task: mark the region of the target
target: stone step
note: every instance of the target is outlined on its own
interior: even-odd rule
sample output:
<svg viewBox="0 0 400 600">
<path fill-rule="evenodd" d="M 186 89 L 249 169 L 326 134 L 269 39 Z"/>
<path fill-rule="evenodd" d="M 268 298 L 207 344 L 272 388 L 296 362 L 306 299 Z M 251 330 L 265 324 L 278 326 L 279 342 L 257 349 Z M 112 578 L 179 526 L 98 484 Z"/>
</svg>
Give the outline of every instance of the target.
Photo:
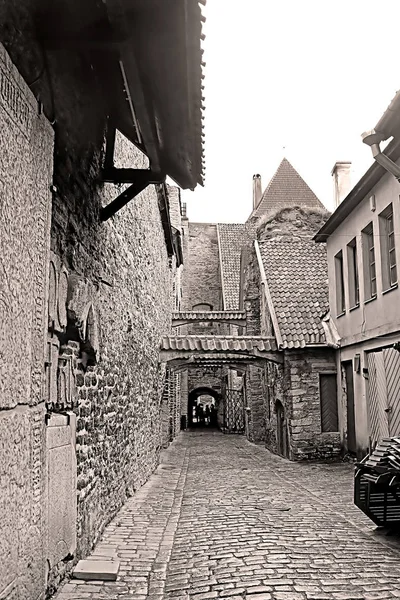
<svg viewBox="0 0 400 600">
<path fill-rule="evenodd" d="M 120 560 L 114 560 L 109 557 L 91 556 L 90 558 L 78 561 L 73 573 L 73 578 L 84 580 L 93 580 L 116 581 L 120 564 Z"/>
</svg>

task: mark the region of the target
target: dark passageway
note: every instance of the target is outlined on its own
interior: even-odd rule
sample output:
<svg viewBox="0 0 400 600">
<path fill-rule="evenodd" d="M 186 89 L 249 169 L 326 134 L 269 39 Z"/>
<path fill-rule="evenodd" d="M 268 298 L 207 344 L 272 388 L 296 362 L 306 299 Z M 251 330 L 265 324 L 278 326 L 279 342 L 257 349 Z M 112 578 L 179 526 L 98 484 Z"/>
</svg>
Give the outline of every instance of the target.
<svg viewBox="0 0 400 600">
<path fill-rule="evenodd" d="M 190 392 L 188 399 L 188 418 L 187 425 L 189 429 L 220 429 L 221 425 L 221 410 L 222 406 L 221 401 L 221 395 L 213 389 L 208 387 L 198 387 Z"/>
</svg>

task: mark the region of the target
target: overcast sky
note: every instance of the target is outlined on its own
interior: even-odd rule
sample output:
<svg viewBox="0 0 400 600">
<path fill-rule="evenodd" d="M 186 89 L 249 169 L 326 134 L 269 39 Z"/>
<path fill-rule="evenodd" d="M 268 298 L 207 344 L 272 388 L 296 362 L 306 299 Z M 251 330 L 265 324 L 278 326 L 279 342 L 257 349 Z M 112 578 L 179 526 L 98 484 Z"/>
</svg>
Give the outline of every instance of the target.
<svg viewBox="0 0 400 600">
<path fill-rule="evenodd" d="M 261 173 L 263 190 L 285 155 L 328 209 L 332 209 L 332 184 L 330 172 L 336 160 L 352 160 L 354 184 L 372 163 L 371 150 L 361 142 L 361 133 L 374 127 L 400 86 L 399 35 L 400 0 L 216 0 L 209 0 L 203 11 L 207 19 L 204 29 L 207 37 L 203 44 L 205 49 L 206 143 L 206 183 L 204 188 L 183 192 L 183 200 L 187 202 L 189 220 L 194 221 L 223 222 L 244 222 L 252 209 L 252 174 Z"/>
</svg>

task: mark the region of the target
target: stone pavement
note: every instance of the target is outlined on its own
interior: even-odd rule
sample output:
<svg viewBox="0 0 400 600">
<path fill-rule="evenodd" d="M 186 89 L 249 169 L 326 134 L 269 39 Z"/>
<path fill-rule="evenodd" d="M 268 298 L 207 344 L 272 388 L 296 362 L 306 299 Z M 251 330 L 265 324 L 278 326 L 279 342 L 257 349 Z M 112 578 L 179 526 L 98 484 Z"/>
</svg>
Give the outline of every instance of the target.
<svg viewBox="0 0 400 600">
<path fill-rule="evenodd" d="M 349 464 L 307 464 L 291 463 L 247 442 L 243 436 L 227 436 L 214 432 L 182 433 L 163 455 L 161 464 L 148 483 L 128 501 L 107 528 L 95 551 L 100 554 L 116 549 L 122 563 L 117 582 L 80 582 L 72 580 L 64 585 L 56 596 L 56 600 L 124 600 L 130 598 L 136 600 L 211 600 L 215 598 L 235 600 L 364 600 L 400 598 L 400 544 L 397 539 L 377 532 L 375 526 L 352 504 L 353 467 Z"/>
</svg>

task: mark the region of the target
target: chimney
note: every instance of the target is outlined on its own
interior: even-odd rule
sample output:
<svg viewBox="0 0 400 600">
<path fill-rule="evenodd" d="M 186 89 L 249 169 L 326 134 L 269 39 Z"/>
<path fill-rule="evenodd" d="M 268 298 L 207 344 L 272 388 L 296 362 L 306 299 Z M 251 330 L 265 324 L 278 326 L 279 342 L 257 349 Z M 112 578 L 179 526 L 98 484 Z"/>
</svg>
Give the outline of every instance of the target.
<svg viewBox="0 0 400 600">
<path fill-rule="evenodd" d="M 186 202 L 182 202 L 182 219 L 187 219 L 187 206 Z"/>
<path fill-rule="evenodd" d="M 261 181 L 261 177 L 259 174 L 255 174 L 254 176 L 253 174 L 253 210 L 255 210 L 259 204 L 261 200 L 262 194 Z"/>
<path fill-rule="evenodd" d="M 351 162 L 347 161 L 337 161 L 332 170 L 331 175 L 333 176 L 334 190 L 334 209 L 336 209 L 350 191 L 351 187 Z"/>
</svg>

